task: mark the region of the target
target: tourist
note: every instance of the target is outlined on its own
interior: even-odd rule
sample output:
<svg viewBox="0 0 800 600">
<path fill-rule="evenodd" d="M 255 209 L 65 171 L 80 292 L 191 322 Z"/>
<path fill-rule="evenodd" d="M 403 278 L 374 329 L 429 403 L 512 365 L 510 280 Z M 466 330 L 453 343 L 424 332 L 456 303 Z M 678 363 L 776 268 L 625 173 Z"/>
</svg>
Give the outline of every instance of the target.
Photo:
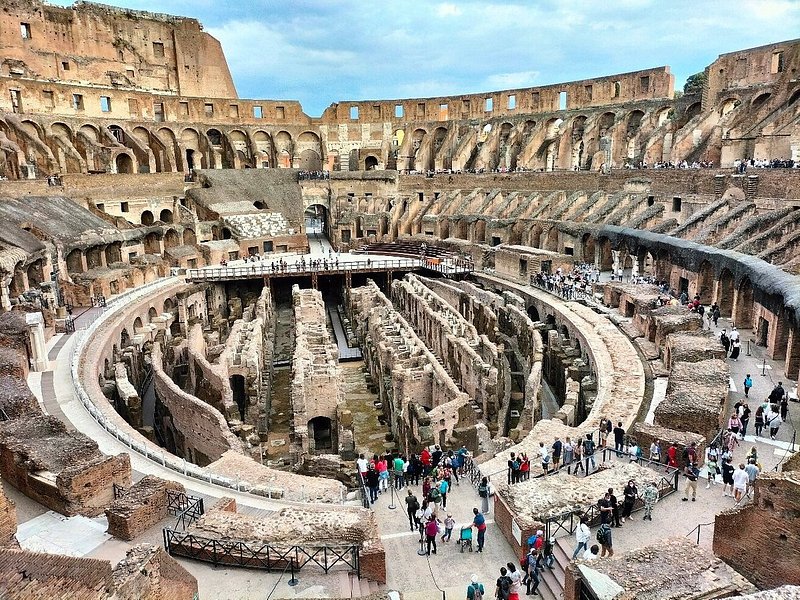
<svg viewBox="0 0 800 600">
<path fill-rule="evenodd" d="M 615 450 L 618 457 L 623 453 L 624 447 L 624 443 L 625 431 L 622 427 L 622 422 L 618 422 L 617 426 L 613 430 L 615 446 Z"/>
<path fill-rule="evenodd" d="M 659 498 L 659 492 L 656 484 L 653 480 L 647 483 L 647 484 L 643 492 L 644 512 L 643 520 L 647 520 L 652 521 L 652 515 L 653 509 Z"/>
<path fill-rule="evenodd" d="M 748 475 L 747 493 L 748 497 L 753 491 L 756 479 L 760 472 L 760 469 L 757 464 L 755 456 L 748 459 L 745 469 Z"/>
<path fill-rule="evenodd" d="M 583 442 L 583 452 L 586 459 L 586 473 L 588 476 L 589 468 L 589 461 L 591 461 L 592 469 L 596 469 L 595 458 L 594 460 L 595 444 L 592 439 L 591 434 L 587 433 L 586 438 Z"/>
<path fill-rule="evenodd" d="M 548 448 L 545 446 L 544 442 L 539 442 L 540 448 L 541 464 L 543 472 L 546 474 L 550 471 L 549 467 L 551 459 Z"/>
<path fill-rule="evenodd" d="M 600 548 L 596 544 L 591 546 L 591 548 L 585 552 L 582 558 L 587 561 L 592 561 L 598 559 L 600 554 Z"/>
<path fill-rule="evenodd" d="M 657 439 L 651 443 L 649 451 L 649 459 L 654 462 L 659 463 L 661 462 L 661 451 L 660 440 Z"/>
<path fill-rule="evenodd" d="M 556 471 L 559 469 L 559 465 L 563 448 L 563 444 L 560 440 L 558 436 L 554 437 L 554 442 L 551 448 L 552 454 L 552 469 Z"/>
<path fill-rule="evenodd" d="M 746 398 L 749 397 L 749 390 L 752 388 L 753 384 L 752 379 L 750 374 L 748 373 L 745 378 L 743 383 L 744 393 Z"/>
<path fill-rule="evenodd" d="M 362 452 L 356 461 L 357 469 L 362 479 L 366 477 L 368 469 L 369 463 L 365 458 L 364 454 Z"/>
<path fill-rule="evenodd" d="M 555 546 L 555 537 L 551 537 L 544 541 L 542 552 L 543 556 L 543 563 L 548 569 L 552 570 L 555 560 L 554 548 Z"/>
<path fill-rule="evenodd" d="M 586 470 L 583 465 L 583 444 L 579 438 L 573 445 L 573 462 L 575 466 L 573 473 L 577 474 L 577 472 L 579 469 L 586 474 Z"/>
<path fill-rule="evenodd" d="M 696 462 L 690 461 L 684 467 L 684 471 L 683 473 L 687 480 L 685 485 L 683 501 L 688 501 L 689 491 L 692 495 L 691 499 L 693 502 L 696 501 L 697 487 L 697 482 L 699 475 L 699 470 L 697 469 Z"/>
<path fill-rule="evenodd" d="M 608 488 L 609 499 L 612 509 L 612 526 L 617 528 L 621 527 L 620 516 L 620 505 L 616 496 L 613 491 L 613 488 Z"/>
<path fill-rule="evenodd" d="M 507 573 L 511 583 L 508 598 L 510 600 L 520 600 L 519 595 L 521 591 L 521 583 L 522 577 L 520 573 L 513 562 L 507 562 Z"/>
<path fill-rule="evenodd" d="M 612 495 L 608 492 L 604 494 L 602 499 L 598 501 L 598 506 L 600 513 L 601 524 L 613 524 L 613 508 L 610 497 Z"/>
<path fill-rule="evenodd" d="M 406 474 L 406 480 L 409 485 L 419 485 L 419 480 L 423 471 L 423 466 L 421 461 L 419 455 L 413 454 L 408 461 L 408 468 Z"/>
<path fill-rule="evenodd" d="M 485 590 L 483 584 L 479 582 L 479 578 L 475 573 L 471 577 L 471 583 L 468 585 L 466 595 L 466 600 L 482 600 L 485 593 Z"/>
<path fill-rule="evenodd" d="M 478 508 L 473 508 L 473 512 L 474 516 L 472 524 L 477 529 L 477 552 L 482 552 L 485 541 L 485 534 L 487 527 L 483 514 L 479 512 Z"/>
<path fill-rule="evenodd" d="M 440 483 L 436 480 L 432 485 L 432 486 L 428 495 L 428 499 L 433 503 L 435 507 L 434 511 L 438 514 L 438 508 L 442 501 L 442 498 L 440 488 Z"/>
<path fill-rule="evenodd" d="M 741 428 L 741 422 L 739 416 L 737 412 L 733 412 L 733 413 L 729 419 L 728 424 L 728 429 L 735 434 L 738 435 Z"/>
<path fill-rule="evenodd" d="M 575 534 L 577 545 L 572 556 L 572 560 L 575 560 L 582 549 L 586 550 L 588 546 L 588 542 L 591 536 L 590 529 L 588 525 L 588 520 L 586 516 L 582 516 L 580 519 L 580 523 L 576 529 Z"/>
<path fill-rule="evenodd" d="M 508 486 L 516 482 L 516 474 L 515 474 L 519 467 L 517 461 L 515 452 L 511 452 L 509 458 L 507 462 L 507 480 Z"/>
<path fill-rule="evenodd" d="M 783 387 L 782 382 L 779 381 L 775 388 L 770 392 L 768 399 L 770 404 L 776 405 L 780 405 L 782 399 L 786 396 L 786 392 Z"/>
<path fill-rule="evenodd" d="M 762 433 L 765 424 L 764 419 L 764 406 L 759 406 L 756 410 L 754 420 L 755 433 L 756 437 L 760 437 Z"/>
<path fill-rule="evenodd" d="M 723 346 L 726 358 L 728 355 L 730 344 L 730 338 L 728 337 L 727 330 L 723 329 L 720 335 L 720 341 Z"/>
<path fill-rule="evenodd" d="M 366 484 L 369 490 L 370 494 L 370 503 L 373 503 L 377 500 L 379 492 L 379 475 L 377 471 L 373 465 L 369 465 L 366 477 Z"/>
<path fill-rule="evenodd" d="M 481 500 L 481 512 L 485 514 L 489 512 L 489 485 L 488 478 L 484 476 L 481 481 L 478 487 L 478 493 Z"/>
<path fill-rule="evenodd" d="M 607 423 L 610 423 L 605 418 L 601 418 L 599 425 L 599 441 L 600 447 L 606 447 L 607 443 L 608 429 Z"/>
<path fill-rule="evenodd" d="M 432 550 L 434 555 L 437 553 L 436 540 L 438 533 L 438 523 L 435 517 L 431 517 L 427 522 L 425 526 L 426 544 L 426 556 L 430 555 Z"/>
<path fill-rule="evenodd" d="M 375 464 L 376 469 L 379 475 L 379 492 L 383 492 L 388 490 L 389 475 L 388 468 L 388 463 L 386 457 L 379 457 Z"/>
<path fill-rule="evenodd" d="M 722 470 L 723 490 L 723 496 L 729 496 L 733 495 L 734 487 L 734 481 L 733 477 L 734 473 L 734 468 L 730 462 L 730 458 L 723 457 L 721 469 Z M 728 492 L 728 486 L 730 486 L 730 495 Z"/>
<path fill-rule="evenodd" d="M 448 513 L 444 521 L 444 533 L 442 536 L 441 541 L 446 543 L 450 541 L 455 523 L 454 519 L 452 517 L 452 513 Z"/>
<path fill-rule="evenodd" d="M 706 471 L 707 469 L 707 481 L 706 490 L 716 483 L 716 476 L 720 471 L 716 449 L 712 447 L 707 452 Z"/>
<path fill-rule="evenodd" d="M 398 491 L 404 487 L 404 483 L 405 471 L 407 467 L 407 464 L 402 455 L 399 455 L 393 459 L 393 467 L 395 479 L 395 487 Z"/>
<path fill-rule="evenodd" d="M 442 479 L 439 483 L 439 490 L 441 498 L 442 508 L 446 510 L 447 504 L 447 496 L 449 489 L 449 484 L 446 478 L 442 478 Z"/>
<path fill-rule="evenodd" d="M 522 481 L 527 481 L 530 476 L 530 461 L 526 453 L 522 452 L 520 455 L 520 477 Z"/>
<path fill-rule="evenodd" d="M 574 454 L 574 447 L 569 436 L 567 436 L 563 445 L 563 455 L 564 453 L 563 464 L 565 466 L 569 466 L 573 462 Z"/>
<path fill-rule="evenodd" d="M 431 479 L 428 475 L 423 479 L 422 488 L 422 495 L 424 499 L 429 499 L 431 490 L 433 486 Z"/>
<path fill-rule="evenodd" d="M 601 524 L 596 534 L 596 538 L 601 546 L 601 551 L 600 558 L 607 556 L 610 558 L 614 556 L 612 534 L 610 526 L 607 524 Z"/>
<path fill-rule="evenodd" d="M 510 598 L 511 584 L 512 582 L 510 578 L 507 574 L 508 572 L 506 567 L 500 567 L 500 576 L 496 581 L 495 598 L 501 600 Z"/>
<path fill-rule="evenodd" d="M 733 474 L 733 478 L 734 500 L 738 503 L 743 497 L 747 490 L 749 479 L 748 473 L 745 469 L 745 464 L 741 462 Z"/>
<path fill-rule="evenodd" d="M 526 585 L 526 595 L 539 595 L 537 591 L 540 581 L 538 570 L 536 566 L 538 563 L 539 558 L 537 550 L 534 548 L 530 548 L 526 557 L 526 578 L 523 580 Z"/>
<path fill-rule="evenodd" d="M 419 524 L 416 518 L 417 511 L 421 508 L 418 499 L 411 489 L 408 489 L 407 496 L 405 500 L 410 527 L 411 531 L 415 531 Z"/>
<path fill-rule="evenodd" d="M 629 453 L 629 460 L 632 462 L 638 461 L 641 457 L 642 454 L 641 449 L 636 441 L 637 440 L 631 440 L 631 444 L 628 451 Z"/>
<path fill-rule="evenodd" d="M 676 442 L 672 442 L 670 446 L 667 451 L 667 464 L 668 468 L 678 468 L 677 455 L 677 446 Z"/>
<path fill-rule="evenodd" d="M 426 476 L 429 474 L 431 467 L 432 460 L 432 456 L 427 446 L 422 451 L 420 456 L 420 460 L 422 464 L 423 468 L 422 474 Z"/>
<path fill-rule="evenodd" d="M 769 410 L 765 415 L 765 425 L 769 428 L 771 440 L 775 440 L 782 422 L 781 416 L 778 412 L 778 408 L 771 404 Z"/>
<path fill-rule="evenodd" d="M 622 523 L 625 523 L 626 518 L 630 518 L 630 516 L 637 498 L 638 498 L 638 489 L 633 479 L 629 481 L 623 491 L 623 504 L 621 518 Z"/>
<path fill-rule="evenodd" d="M 738 361 L 738 357 L 740 353 L 740 349 L 741 343 L 738 337 L 735 339 L 731 339 L 731 349 L 730 358 L 734 361 Z"/>
<path fill-rule="evenodd" d="M 751 411 L 747 402 L 743 402 L 740 408 L 740 414 L 741 428 L 740 433 L 742 441 L 745 438 L 750 417 Z"/>
</svg>

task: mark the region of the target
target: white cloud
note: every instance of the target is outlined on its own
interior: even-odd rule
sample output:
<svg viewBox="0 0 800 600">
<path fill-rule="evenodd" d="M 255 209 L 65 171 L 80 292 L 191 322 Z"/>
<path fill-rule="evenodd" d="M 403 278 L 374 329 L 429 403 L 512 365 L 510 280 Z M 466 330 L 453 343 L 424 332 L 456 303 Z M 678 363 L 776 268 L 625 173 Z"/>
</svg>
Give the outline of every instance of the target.
<svg viewBox="0 0 800 600">
<path fill-rule="evenodd" d="M 490 75 L 484 80 L 486 91 L 491 91 L 509 89 L 530 87 L 535 86 L 541 72 L 534 70 L 522 71 L 506 73 L 499 73 Z"/>
<path fill-rule="evenodd" d="M 437 16 L 442 18 L 447 17 L 453 17 L 462 15 L 462 10 L 456 4 L 448 3 L 442 3 L 437 6 L 435 11 Z"/>
</svg>

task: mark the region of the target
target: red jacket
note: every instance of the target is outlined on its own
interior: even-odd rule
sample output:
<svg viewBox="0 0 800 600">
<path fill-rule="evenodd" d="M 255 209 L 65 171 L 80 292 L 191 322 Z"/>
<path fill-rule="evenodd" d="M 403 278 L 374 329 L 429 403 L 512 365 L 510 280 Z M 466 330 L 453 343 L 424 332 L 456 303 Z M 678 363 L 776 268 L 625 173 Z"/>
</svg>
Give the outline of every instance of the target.
<svg viewBox="0 0 800 600">
<path fill-rule="evenodd" d="M 432 456 L 428 449 L 426 447 L 422 452 L 420 458 L 421 462 L 426 466 L 430 466 L 432 462 Z"/>
</svg>

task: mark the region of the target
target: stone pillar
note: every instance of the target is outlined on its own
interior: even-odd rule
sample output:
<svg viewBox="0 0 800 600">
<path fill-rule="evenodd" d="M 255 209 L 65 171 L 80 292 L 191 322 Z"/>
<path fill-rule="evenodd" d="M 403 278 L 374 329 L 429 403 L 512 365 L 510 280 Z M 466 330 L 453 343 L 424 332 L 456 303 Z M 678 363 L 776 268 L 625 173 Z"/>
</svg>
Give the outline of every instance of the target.
<svg viewBox="0 0 800 600">
<path fill-rule="evenodd" d="M 9 291 L 9 281 L 7 278 L 3 278 L 0 282 L 0 311 L 9 311 L 11 308 L 10 296 Z"/>
<path fill-rule="evenodd" d="M 38 372 L 48 370 L 49 366 L 48 362 L 44 336 L 44 320 L 41 311 L 34 313 L 26 313 L 26 323 L 29 327 L 30 345 L 32 350 L 31 367 L 33 370 Z"/>
<path fill-rule="evenodd" d="M 790 324 L 789 329 L 784 371 L 786 377 L 792 379 L 796 379 L 800 377 L 800 327 Z"/>
</svg>

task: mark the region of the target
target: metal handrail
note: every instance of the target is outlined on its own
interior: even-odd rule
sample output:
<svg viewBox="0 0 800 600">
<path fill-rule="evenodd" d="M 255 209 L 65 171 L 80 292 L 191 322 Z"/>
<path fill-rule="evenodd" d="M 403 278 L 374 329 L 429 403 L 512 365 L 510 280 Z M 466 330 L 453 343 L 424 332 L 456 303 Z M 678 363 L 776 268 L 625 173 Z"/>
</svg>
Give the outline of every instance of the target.
<svg viewBox="0 0 800 600">
<path fill-rule="evenodd" d="M 696 532 L 697 533 L 696 542 L 699 546 L 701 532 L 701 528 L 707 526 L 714 525 L 716 522 L 709 522 L 707 523 L 701 523 L 697 525 L 694 529 L 687 533 L 685 537 L 689 537 L 691 535 Z"/>
</svg>

